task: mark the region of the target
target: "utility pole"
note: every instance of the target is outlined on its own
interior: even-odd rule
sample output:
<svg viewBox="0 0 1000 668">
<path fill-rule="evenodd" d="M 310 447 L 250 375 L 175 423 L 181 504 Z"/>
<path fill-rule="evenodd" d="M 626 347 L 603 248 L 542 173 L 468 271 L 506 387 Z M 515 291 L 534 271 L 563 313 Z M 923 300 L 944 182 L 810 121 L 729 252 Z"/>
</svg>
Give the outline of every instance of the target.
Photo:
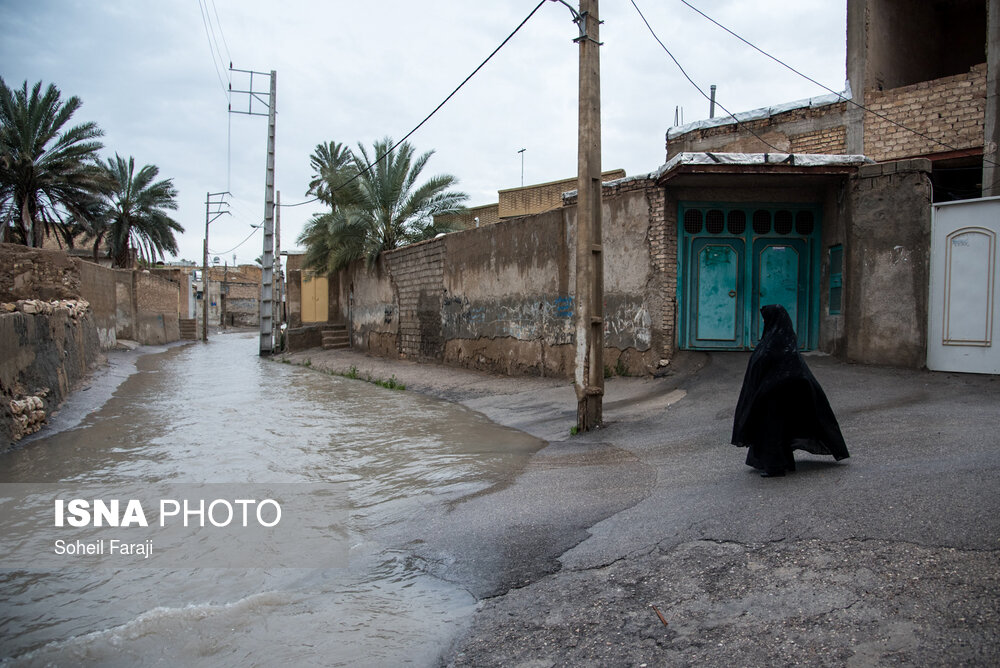
<svg viewBox="0 0 1000 668">
<path fill-rule="evenodd" d="M 280 213 L 281 209 L 280 198 L 280 191 L 276 191 L 275 224 L 275 246 L 274 257 L 275 261 L 274 280 L 274 287 L 276 315 L 274 319 L 274 338 L 275 346 L 279 352 L 281 348 L 280 341 L 281 326 L 284 317 L 283 282 L 281 256 L 281 245 L 280 240 L 281 234 Z"/>
<path fill-rule="evenodd" d="M 273 353 L 274 339 L 273 298 L 274 294 L 273 275 L 274 249 L 274 215 L 275 211 L 274 192 L 276 101 L 276 70 L 271 70 L 269 74 L 254 71 L 234 69 L 230 64 L 230 71 L 245 73 L 249 75 L 249 86 L 247 90 L 234 90 L 230 87 L 231 92 L 248 94 L 248 111 L 234 110 L 230 104 L 230 112 L 262 116 L 266 114 L 254 110 L 254 100 L 267 106 L 268 127 L 267 154 L 265 181 L 264 228 L 259 326 L 260 337 L 259 354 L 263 356 Z M 270 81 L 269 91 L 266 95 L 261 91 L 254 88 L 254 76 L 268 76 Z"/>
<path fill-rule="evenodd" d="M 208 342 L 208 313 L 209 291 L 208 262 L 208 254 L 209 226 L 214 220 L 229 212 L 222 209 L 229 204 L 224 199 L 228 192 L 220 192 L 216 193 L 206 193 L 206 217 L 205 236 L 203 246 L 203 270 L 202 281 L 203 285 L 202 298 L 203 305 L 202 342 Z"/>
<path fill-rule="evenodd" d="M 601 139 L 600 96 L 600 54 L 598 0 L 580 0 L 579 14 L 574 18 L 579 26 L 579 98 L 576 287 L 577 310 L 575 384 L 577 399 L 577 427 L 579 431 L 588 431 L 601 426 L 604 389 L 603 360 L 604 335 L 603 298 Z"/>
</svg>

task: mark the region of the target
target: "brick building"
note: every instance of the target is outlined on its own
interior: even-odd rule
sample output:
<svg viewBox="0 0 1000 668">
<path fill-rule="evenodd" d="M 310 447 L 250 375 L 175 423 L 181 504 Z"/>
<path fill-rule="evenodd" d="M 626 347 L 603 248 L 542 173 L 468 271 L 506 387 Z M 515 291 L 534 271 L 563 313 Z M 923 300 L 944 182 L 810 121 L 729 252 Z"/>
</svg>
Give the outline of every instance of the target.
<svg viewBox="0 0 1000 668">
<path fill-rule="evenodd" d="M 923 158 L 930 160 L 934 202 L 999 194 L 992 189 L 993 163 L 997 161 L 997 37 L 987 35 L 991 19 L 996 33 L 996 0 L 954 0 L 946 2 L 895 0 L 849 0 L 847 4 L 847 91 L 736 114 L 736 118 L 717 118 L 670 128 L 667 133 L 667 160 L 682 152 L 803 153 L 838 154 L 862 154 L 878 162 Z"/>
<path fill-rule="evenodd" d="M 435 217 L 436 221 L 457 222 L 459 227 L 470 228 L 497 223 L 502 220 L 522 216 L 542 213 L 563 207 L 562 197 L 563 193 L 576 187 L 577 181 L 575 177 L 567 179 L 500 190 L 498 192 L 498 203 L 469 207 L 464 213 Z M 607 182 L 626 177 L 624 170 L 619 169 L 602 172 L 602 181 Z"/>
</svg>

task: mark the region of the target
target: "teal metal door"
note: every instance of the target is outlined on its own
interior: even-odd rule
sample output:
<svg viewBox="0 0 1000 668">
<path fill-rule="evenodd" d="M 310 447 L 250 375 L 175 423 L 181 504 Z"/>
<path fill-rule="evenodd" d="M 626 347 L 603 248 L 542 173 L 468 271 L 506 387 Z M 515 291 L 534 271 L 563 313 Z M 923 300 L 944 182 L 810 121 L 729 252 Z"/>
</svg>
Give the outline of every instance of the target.
<svg viewBox="0 0 1000 668">
<path fill-rule="evenodd" d="M 740 348 L 743 344 L 743 273 L 744 245 L 742 239 L 722 239 L 702 238 L 694 241 L 692 248 L 693 275 L 691 285 L 693 310 L 690 319 L 690 339 L 696 345 L 717 348 Z"/>
<path fill-rule="evenodd" d="M 755 347 L 762 333 L 761 305 L 782 304 L 793 321 L 801 349 L 815 348 L 818 342 L 819 302 L 818 297 L 820 229 L 820 207 L 815 204 L 777 204 L 680 202 L 678 213 L 678 258 L 679 344 L 681 348 L 712 350 L 746 350 Z"/>
<path fill-rule="evenodd" d="M 759 307 L 770 304 L 780 304 L 786 309 L 798 335 L 800 347 L 804 345 L 802 334 L 807 331 L 808 317 L 807 269 L 809 265 L 806 242 L 799 239 L 758 238 L 753 245 L 753 271 L 752 342 L 755 347 L 764 329 Z"/>
</svg>

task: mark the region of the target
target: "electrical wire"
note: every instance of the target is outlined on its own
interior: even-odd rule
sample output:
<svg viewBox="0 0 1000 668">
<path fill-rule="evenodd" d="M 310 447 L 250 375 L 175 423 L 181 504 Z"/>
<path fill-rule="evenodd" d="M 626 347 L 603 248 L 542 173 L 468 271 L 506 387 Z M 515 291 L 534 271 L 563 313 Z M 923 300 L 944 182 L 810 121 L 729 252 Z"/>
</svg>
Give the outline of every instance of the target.
<svg viewBox="0 0 1000 668">
<path fill-rule="evenodd" d="M 677 59 L 658 36 L 634 0 L 630 0 L 633 6 L 646 26 L 650 33 L 675 64 L 687 80 L 701 95 L 711 102 L 712 98 L 702 90 L 694 80 L 689 75 Z M 738 118 L 716 99 L 715 104 L 733 119 L 736 123 L 737 127 L 741 127 L 752 135 L 761 142 L 778 153 L 785 153 L 789 152 L 779 148 L 768 142 L 748 127 L 745 123 L 741 123 Z"/>
<path fill-rule="evenodd" d="M 254 227 L 250 234 L 242 241 L 238 244 L 232 248 L 225 251 L 217 251 L 209 250 L 209 254 L 214 255 L 224 255 L 232 252 L 236 250 L 243 245 L 248 241 L 261 229 L 264 221 L 262 221 L 259 225 Z"/>
<path fill-rule="evenodd" d="M 686 0 L 679 1 L 709 21 L 755 50 L 803 78 L 827 91 L 836 95 L 842 100 L 860 109 L 892 124 L 900 128 L 952 151 L 958 151 L 959 149 L 894 120 L 885 115 L 870 109 L 850 98 L 846 97 L 840 92 L 835 91 L 760 48 L 702 11 Z M 983 156 L 983 161 L 994 166 L 1000 166 L 996 163 Z"/>
<path fill-rule="evenodd" d="M 471 79 L 507 44 L 544 4 L 548 0 L 541 0 L 536 6 L 504 40 L 440 103 L 421 121 L 401 139 L 394 144 L 383 154 L 365 168 L 343 183 L 331 190 L 331 194 L 346 187 L 366 173 L 370 171 L 387 157 L 397 148 L 414 134 L 432 117 Z M 300 206 L 318 201 L 320 197 L 315 197 L 309 200 L 292 204 L 281 204 L 282 208 Z"/>
<path fill-rule="evenodd" d="M 216 24 L 218 27 L 220 36 L 222 37 L 223 43 L 226 53 L 229 62 L 231 63 L 232 59 L 224 33 L 222 29 L 221 19 L 220 21 L 215 1 L 216 0 L 211 0 L 212 8 L 216 18 Z"/>
<path fill-rule="evenodd" d="M 203 4 L 203 0 L 199 0 L 199 7 L 206 35 L 208 41 L 213 65 L 225 96 L 229 99 L 229 93 L 228 88 L 224 82 L 219 66 L 216 60 L 216 55 L 217 47 L 213 45 L 211 34 L 209 28 L 208 21 L 206 17 L 206 10 Z"/>
</svg>

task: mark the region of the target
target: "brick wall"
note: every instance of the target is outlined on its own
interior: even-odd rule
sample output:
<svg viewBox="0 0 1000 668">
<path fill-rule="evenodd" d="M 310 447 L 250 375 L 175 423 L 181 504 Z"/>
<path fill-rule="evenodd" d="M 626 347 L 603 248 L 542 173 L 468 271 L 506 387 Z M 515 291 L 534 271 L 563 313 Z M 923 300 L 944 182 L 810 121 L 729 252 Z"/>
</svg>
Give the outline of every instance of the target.
<svg viewBox="0 0 1000 668">
<path fill-rule="evenodd" d="M 435 222 L 454 224 L 458 227 L 471 228 L 476 227 L 476 218 L 479 219 L 479 226 L 491 225 L 499 222 L 499 204 L 490 204 L 467 208 L 464 213 L 440 216 L 435 216 Z"/>
<path fill-rule="evenodd" d="M 556 209 L 562 207 L 562 193 L 577 189 L 577 178 L 572 178 L 552 182 L 498 191 L 499 199 L 499 217 L 503 218 L 534 214 Z M 602 173 L 602 181 L 608 181 L 625 178 L 625 171 L 619 169 Z"/>
<path fill-rule="evenodd" d="M 674 130 L 668 131 L 667 148 L 667 160 L 682 152 L 697 152 L 706 151 L 758 153 L 780 151 L 803 153 L 841 154 L 846 152 L 845 112 L 848 102 L 840 102 L 812 105 L 805 102 L 802 106 L 773 113 L 763 110 L 746 113 L 755 116 L 738 123 L 721 121 L 716 125 L 704 128 L 697 128 L 681 134 L 674 134 Z"/>
<path fill-rule="evenodd" d="M 964 149 L 974 149 L 983 147 L 986 80 L 986 64 L 983 63 L 962 74 L 883 91 L 866 91 L 866 107 L 884 117 L 866 113 L 864 122 L 865 154 L 877 161 L 885 161 Z M 898 126 L 892 120 L 926 136 L 926 138 Z M 948 145 L 944 147 L 933 139 Z"/>
<path fill-rule="evenodd" d="M 134 298 L 136 308 L 134 329 L 137 342 L 145 344 L 159 344 L 179 340 L 179 284 L 169 279 L 154 275 L 147 271 L 132 271 Z"/>
<path fill-rule="evenodd" d="M 443 352 L 443 340 L 441 334 L 442 278 L 444 243 L 439 239 L 408 246 L 386 254 L 387 264 L 398 299 L 399 319 L 398 346 L 400 357 L 416 359 L 441 359 Z"/>
<path fill-rule="evenodd" d="M 842 126 L 817 130 L 789 136 L 791 152 L 796 153 L 837 155 L 846 153 L 846 128 Z"/>
</svg>

